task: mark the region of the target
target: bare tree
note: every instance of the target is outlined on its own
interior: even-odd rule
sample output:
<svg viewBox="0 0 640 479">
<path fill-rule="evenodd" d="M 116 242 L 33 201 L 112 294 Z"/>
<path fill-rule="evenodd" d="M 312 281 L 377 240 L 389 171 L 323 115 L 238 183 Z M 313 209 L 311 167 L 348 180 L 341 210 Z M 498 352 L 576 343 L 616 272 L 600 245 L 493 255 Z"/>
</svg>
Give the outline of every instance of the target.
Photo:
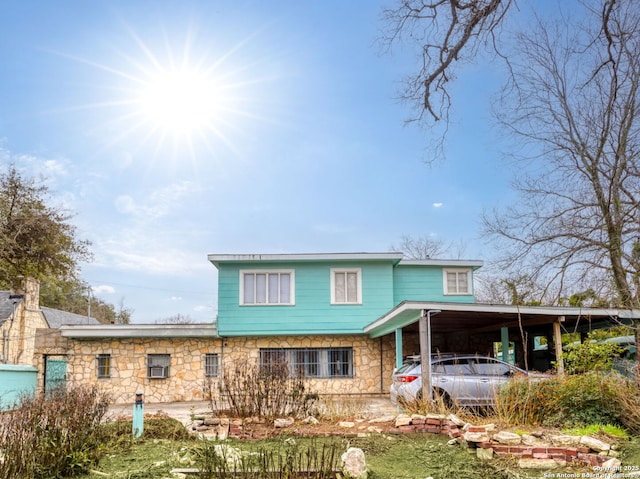
<svg viewBox="0 0 640 479">
<path fill-rule="evenodd" d="M 422 259 L 430 259 L 436 257 L 441 256 L 447 252 L 449 248 L 441 241 L 428 236 L 422 236 L 416 237 L 408 235 L 401 236 L 399 244 L 390 246 L 390 251 L 395 251 L 402 252 L 407 259 L 419 260 Z"/>
<path fill-rule="evenodd" d="M 160 319 L 155 321 L 156 324 L 193 324 L 195 323 L 189 315 L 185 315 L 178 313 L 178 314 L 168 317 Z"/>
<path fill-rule="evenodd" d="M 541 20 L 528 32 L 517 36 L 518 61 L 512 61 L 512 79 L 505 90 L 499 110 L 501 123 L 521 141 L 521 151 L 532 153 L 520 156 L 518 166 L 520 175 L 514 183 L 521 200 L 504 210 L 484 215 L 484 227 L 489 236 L 501 241 L 497 249 L 503 251 L 502 266 L 525 274 L 536 281 L 543 277 L 548 284 L 555 284 L 558 294 L 566 294 L 569 285 L 578 289 L 584 280 L 599 280 L 598 296 L 608 287 L 620 306 L 637 307 L 640 303 L 640 132 L 638 128 L 640 69 L 640 12 L 637 3 L 630 0 L 606 0 L 600 9 L 589 8 L 580 23 L 563 19 L 552 24 Z"/>
<path fill-rule="evenodd" d="M 385 50 L 392 50 L 394 44 L 405 42 L 419 45 L 419 54 L 417 71 L 406 79 L 402 99 L 414 105 L 417 113 L 416 121 L 431 120 L 437 121 L 443 119 L 446 123 L 451 102 L 448 82 L 455 77 L 454 73 L 458 62 L 474 58 L 479 48 L 490 43 L 493 47 L 497 46 L 495 35 L 514 0 L 398 0 L 394 8 L 384 10 L 385 29 L 380 40 Z"/>
</svg>

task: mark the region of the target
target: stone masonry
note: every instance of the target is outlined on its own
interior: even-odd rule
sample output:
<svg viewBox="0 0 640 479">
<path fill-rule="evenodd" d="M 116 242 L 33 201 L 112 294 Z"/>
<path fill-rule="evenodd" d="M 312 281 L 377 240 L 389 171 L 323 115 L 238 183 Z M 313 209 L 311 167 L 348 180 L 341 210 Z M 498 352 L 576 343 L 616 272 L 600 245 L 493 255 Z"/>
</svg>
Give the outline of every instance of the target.
<svg viewBox="0 0 640 479">
<path fill-rule="evenodd" d="M 320 394 L 353 395 L 388 394 L 392 370 L 395 364 L 395 347 L 392 337 L 371 339 L 363 335 L 216 338 L 149 338 L 65 339 L 53 334 L 39 344 L 37 355 L 52 354 L 64 355 L 68 361 L 68 384 L 86 384 L 95 385 L 109 393 L 116 404 L 131 403 L 137 393 L 143 393 L 146 402 L 170 402 L 207 400 L 210 391 L 217 391 L 217 378 L 205 378 L 205 354 L 217 354 L 221 372 L 236 363 L 250 365 L 257 364 L 260 348 L 284 348 L 353 347 L 354 375 L 349 378 L 308 379 L 308 391 Z M 165 379 L 152 379 L 147 376 L 147 358 L 148 354 L 167 354 L 171 357 L 169 377 Z M 110 355 L 110 377 L 98 378 L 98 355 Z"/>
</svg>

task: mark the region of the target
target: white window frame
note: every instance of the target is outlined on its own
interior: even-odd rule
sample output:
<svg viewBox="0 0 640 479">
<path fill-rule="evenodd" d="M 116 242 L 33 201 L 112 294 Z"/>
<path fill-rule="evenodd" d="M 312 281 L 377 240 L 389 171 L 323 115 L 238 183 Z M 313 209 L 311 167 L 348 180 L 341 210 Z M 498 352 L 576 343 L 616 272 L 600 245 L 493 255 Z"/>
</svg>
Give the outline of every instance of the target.
<svg viewBox="0 0 640 479">
<path fill-rule="evenodd" d="M 469 268 L 450 268 L 448 269 L 443 269 L 443 289 L 444 295 L 471 295 L 473 290 L 472 279 L 472 270 Z M 456 274 L 456 287 L 454 291 L 449 291 L 448 280 L 448 275 L 453 273 Z M 460 291 L 459 275 L 463 274 L 466 276 L 467 286 L 467 291 Z"/>
<path fill-rule="evenodd" d="M 256 269 L 252 270 L 240 270 L 239 275 L 239 281 L 240 285 L 239 290 L 239 304 L 242 306 L 290 306 L 295 305 L 295 271 L 291 269 Z M 254 301 L 253 303 L 245 303 L 245 275 L 255 275 L 257 274 L 263 274 L 267 275 L 266 283 L 265 302 L 263 303 L 258 303 Z M 289 302 L 269 302 L 269 282 L 268 275 L 276 275 L 289 274 Z M 254 287 L 254 300 L 255 298 L 255 285 Z"/>
<path fill-rule="evenodd" d="M 362 272 L 361 268 L 331 268 L 330 275 L 331 305 L 355 305 L 362 304 Z M 357 282 L 356 301 L 337 301 L 336 296 L 336 282 L 335 280 L 336 274 L 346 274 L 349 273 L 356 273 L 357 277 Z"/>
</svg>

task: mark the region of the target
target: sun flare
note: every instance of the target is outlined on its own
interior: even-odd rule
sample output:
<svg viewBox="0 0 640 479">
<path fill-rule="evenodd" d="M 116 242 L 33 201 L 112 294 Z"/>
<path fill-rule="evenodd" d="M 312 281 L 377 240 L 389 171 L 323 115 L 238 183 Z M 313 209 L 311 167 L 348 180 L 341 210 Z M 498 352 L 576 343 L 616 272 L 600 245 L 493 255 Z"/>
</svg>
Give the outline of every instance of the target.
<svg viewBox="0 0 640 479">
<path fill-rule="evenodd" d="M 165 134 L 171 134 L 175 136 L 188 136 L 196 132 L 210 127 L 222 113 L 222 104 L 224 100 L 219 92 L 220 88 L 212 77 L 194 70 L 184 69 L 176 71 L 160 71 L 146 81 L 140 92 L 139 105 L 140 109 L 139 113 L 145 121 Z"/>
<path fill-rule="evenodd" d="M 151 35 L 150 39 L 127 27 L 128 36 L 123 36 L 123 42 L 110 46 L 112 53 L 105 62 L 86 59 L 68 54 L 60 54 L 106 75 L 99 77 L 102 83 L 94 83 L 99 87 L 91 101 L 71 108 L 81 110 L 103 109 L 105 115 L 95 115 L 102 120 L 106 148 L 126 149 L 151 162 L 160 158 L 181 166 L 189 157 L 195 166 L 202 159 L 220 158 L 228 153 L 238 154 L 246 135 L 260 124 L 273 123 L 276 115 L 272 110 L 276 106 L 273 84 L 281 75 L 277 62 L 269 62 L 269 53 L 253 41 L 254 34 L 235 42 L 212 41 L 210 37 L 200 37 L 190 28 L 185 30 L 165 31 L 160 39 Z"/>
</svg>

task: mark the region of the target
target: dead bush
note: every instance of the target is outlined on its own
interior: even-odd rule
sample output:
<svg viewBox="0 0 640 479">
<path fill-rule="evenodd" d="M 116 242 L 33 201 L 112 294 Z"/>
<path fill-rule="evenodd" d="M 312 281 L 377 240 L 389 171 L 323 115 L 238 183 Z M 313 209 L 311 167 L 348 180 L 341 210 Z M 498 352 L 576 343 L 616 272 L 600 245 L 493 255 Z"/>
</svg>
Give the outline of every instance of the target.
<svg viewBox="0 0 640 479">
<path fill-rule="evenodd" d="M 239 363 L 234 363 L 224 367 L 222 376 L 218 380 L 216 389 L 212 384 L 208 392 L 212 410 L 217 411 L 227 411 L 232 415 L 238 417 L 255 417 L 301 416 L 308 413 L 312 402 L 316 401 L 317 395 L 308 392 L 303 375 L 292 374 L 286 363 L 274 363 L 267 365 Z"/>
<path fill-rule="evenodd" d="M 84 472 L 97 461 L 101 452 L 102 439 L 99 426 L 109 407 L 109 399 L 95 388 L 81 386 L 69 389 L 58 389 L 44 396 L 22 398 L 16 409 L 2 413 L 0 417 L 0 478 L 11 479 L 21 477 L 38 479 L 68 477 Z"/>
</svg>

